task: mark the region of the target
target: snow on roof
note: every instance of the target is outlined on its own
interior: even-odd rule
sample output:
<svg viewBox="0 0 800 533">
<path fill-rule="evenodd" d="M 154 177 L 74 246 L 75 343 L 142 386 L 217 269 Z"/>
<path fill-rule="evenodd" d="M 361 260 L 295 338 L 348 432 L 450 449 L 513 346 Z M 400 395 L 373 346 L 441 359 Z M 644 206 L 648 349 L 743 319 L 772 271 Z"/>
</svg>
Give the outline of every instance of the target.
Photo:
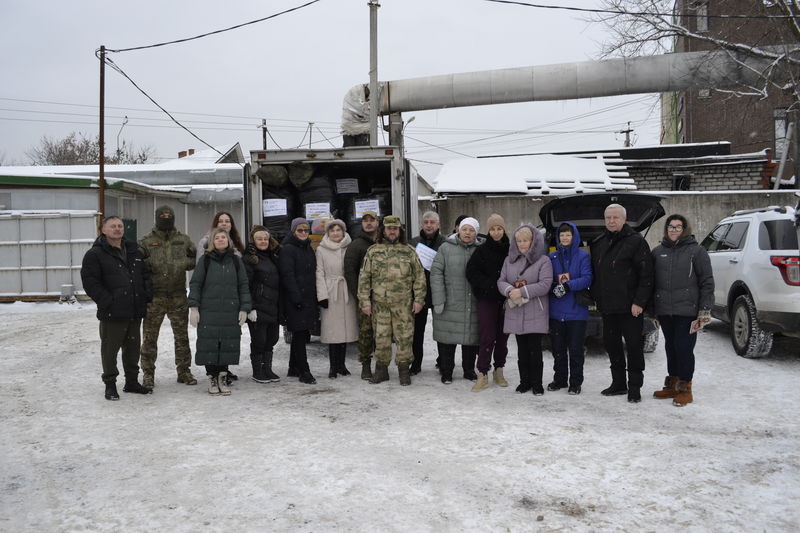
<svg viewBox="0 0 800 533">
<path fill-rule="evenodd" d="M 435 189 L 436 193 L 511 193 L 533 195 L 542 195 L 555 194 L 559 195 L 614 190 L 635 190 L 636 187 L 632 179 L 618 172 L 610 173 L 601 157 L 591 159 L 569 156 L 541 154 L 536 155 L 473 159 L 459 159 L 445 163 L 437 177 Z"/>
</svg>

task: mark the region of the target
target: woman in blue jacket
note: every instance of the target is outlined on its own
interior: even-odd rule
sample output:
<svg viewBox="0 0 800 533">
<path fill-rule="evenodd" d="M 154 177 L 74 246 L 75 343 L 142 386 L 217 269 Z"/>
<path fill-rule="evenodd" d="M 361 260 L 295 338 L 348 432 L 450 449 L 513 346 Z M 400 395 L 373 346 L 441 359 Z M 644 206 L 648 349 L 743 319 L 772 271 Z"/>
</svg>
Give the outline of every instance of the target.
<svg viewBox="0 0 800 533">
<path fill-rule="evenodd" d="M 588 317 L 588 306 L 579 304 L 576 296 L 579 291 L 589 288 L 592 282 L 592 271 L 590 254 L 580 248 L 581 241 L 579 231 L 573 223 L 567 222 L 560 225 L 558 229 L 558 242 L 556 251 L 549 254 L 553 270 L 553 287 L 550 294 L 550 304 L 549 308 L 551 347 L 554 358 L 554 379 L 547 387 L 552 392 L 568 387 L 569 394 L 574 395 L 580 394 L 583 380 L 584 352 L 584 343 Z"/>
</svg>

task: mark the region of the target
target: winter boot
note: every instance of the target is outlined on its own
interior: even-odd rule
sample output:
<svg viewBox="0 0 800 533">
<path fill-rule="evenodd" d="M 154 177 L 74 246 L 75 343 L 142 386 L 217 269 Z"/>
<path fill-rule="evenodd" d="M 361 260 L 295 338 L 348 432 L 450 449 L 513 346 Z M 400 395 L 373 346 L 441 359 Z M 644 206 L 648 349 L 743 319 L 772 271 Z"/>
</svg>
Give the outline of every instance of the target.
<svg viewBox="0 0 800 533">
<path fill-rule="evenodd" d="M 667 376 L 665 378 L 664 385 L 662 389 L 654 392 L 652 397 L 659 399 L 663 399 L 674 398 L 677 393 L 676 386 L 678 382 L 678 378 L 675 376 Z"/>
<path fill-rule="evenodd" d="M 314 377 L 309 370 L 304 370 L 306 371 L 301 372 L 298 380 L 302 383 L 312 385 L 318 383 Z"/>
<path fill-rule="evenodd" d="M 154 374 L 149 372 L 143 372 L 142 382 L 142 386 L 147 387 L 152 389 L 154 386 Z"/>
<path fill-rule="evenodd" d="M 218 385 L 219 393 L 221 395 L 231 395 L 231 390 L 228 384 L 228 372 L 223 371 L 219 373 L 217 381 Z"/>
<path fill-rule="evenodd" d="M 472 392 L 478 392 L 487 388 L 488 388 L 488 377 L 486 373 L 478 372 L 477 376 L 477 380 L 475 384 L 471 389 Z"/>
<path fill-rule="evenodd" d="M 337 378 L 338 354 L 338 348 L 334 345 L 332 343 L 329 347 L 329 372 L 328 376 L 331 380 Z"/>
<path fill-rule="evenodd" d="M 676 387 L 677 393 L 673 400 L 673 405 L 680 407 L 684 406 L 689 403 L 693 403 L 692 386 L 692 381 L 688 381 L 678 380 Z"/>
<path fill-rule="evenodd" d="M 105 399 L 107 400 L 116 401 L 120 399 L 119 395 L 117 391 L 115 383 L 105 383 Z"/>
<path fill-rule="evenodd" d="M 411 385 L 411 380 L 410 367 L 408 363 L 402 363 L 398 365 L 399 377 L 399 381 L 401 386 L 407 386 Z"/>
<path fill-rule="evenodd" d="M 208 374 L 209 381 L 208 390 L 209 395 L 220 395 L 220 390 L 218 384 L 218 377 L 210 374 Z"/>
<path fill-rule="evenodd" d="M 476 355 L 464 355 L 462 345 L 462 360 L 463 378 L 472 381 L 476 381 L 478 377 L 475 371 L 475 365 Z"/>
<path fill-rule="evenodd" d="M 371 369 L 371 358 L 362 362 L 361 380 L 371 381 L 373 375 Z"/>
<path fill-rule="evenodd" d="M 547 385 L 547 390 L 550 391 L 557 391 L 564 388 L 566 388 L 569 386 L 565 383 L 559 383 L 555 381 L 553 381 Z"/>
<path fill-rule="evenodd" d="M 197 380 L 188 369 L 178 372 L 177 379 L 177 383 L 182 383 L 188 385 L 195 385 L 198 383 Z"/>
<path fill-rule="evenodd" d="M 136 379 L 130 379 L 132 380 L 127 380 L 123 388 L 123 392 L 129 393 L 148 394 L 152 394 L 152 388 L 145 387 L 139 384 Z"/>
<path fill-rule="evenodd" d="M 343 376 L 347 376 L 351 374 L 349 370 L 347 369 L 345 364 L 346 360 L 346 344 L 342 344 L 339 349 L 337 364 L 337 373 Z"/>
<path fill-rule="evenodd" d="M 258 353 L 256 354 L 251 354 L 251 360 L 253 373 L 251 379 L 258 383 L 266 383 L 270 380 L 267 379 L 264 367 L 264 354 Z"/>
<path fill-rule="evenodd" d="M 501 387 L 508 387 L 508 383 L 504 376 L 503 371 L 504 373 L 504 367 L 494 368 L 493 375 L 493 380 L 495 384 Z"/>
<path fill-rule="evenodd" d="M 232 381 L 238 381 L 238 375 L 235 374 L 229 370 L 226 373 L 226 382 L 229 386 L 230 385 Z"/>
<path fill-rule="evenodd" d="M 628 391 L 627 385 L 623 383 L 621 384 L 612 381 L 612 384 L 607 388 L 601 391 L 602 396 L 613 396 L 626 394 Z"/>
<path fill-rule="evenodd" d="M 264 354 L 263 365 L 264 375 L 268 382 L 276 382 L 280 381 L 279 376 L 274 373 L 272 369 L 273 355 L 273 351 L 269 351 Z"/>
<path fill-rule="evenodd" d="M 375 372 L 374 372 L 370 381 L 371 384 L 377 384 L 381 383 L 390 379 L 388 371 L 388 366 L 379 362 L 376 362 Z"/>
<path fill-rule="evenodd" d="M 637 403 L 641 402 L 641 396 L 639 388 L 629 388 L 627 394 L 627 399 L 629 403 Z"/>
</svg>

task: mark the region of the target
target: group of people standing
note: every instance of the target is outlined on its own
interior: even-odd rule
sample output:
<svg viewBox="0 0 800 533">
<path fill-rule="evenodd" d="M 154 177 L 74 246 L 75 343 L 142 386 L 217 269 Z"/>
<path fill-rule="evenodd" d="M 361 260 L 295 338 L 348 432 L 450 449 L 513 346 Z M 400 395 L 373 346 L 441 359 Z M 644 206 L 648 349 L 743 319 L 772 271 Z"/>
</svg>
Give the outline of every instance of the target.
<svg viewBox="0 0 800 533">
<path fill-rule="evenodd" d="M 692 237 L 688 221 L 681 214 L 667 217 L 662 243 L 651 253 L 645 240 L 627 225 L 624 207 L 613 203 L 605 209 L 605 232 L 591 243 L 591 254 L 582 249 L 578 226 L 567 221 L 558 228 L 554 250 L 549 251 L 541 230 L 525 223 L 509 234 L 503 217 L 494 213 L 487 220 L 485 237 L 476 218 L 460 216 L 451 235 L 442 236 L 437 212 L 424 213 L 419 234 L 408 244 L 400 217 L 388 215 L 381 221 L 374 210 L 362 213 L 360 234 L 351 239 L 343 220 L 329 220 L 315 252 L 311 245 L 309 220 L 293 219 L 288 236 L 280 244 L 263 225 L 252 226 L 245 248 L 230 212 L 216 213 L 210 230 L 195 247 L 187 236 L 175 228 L 174 212 L 168 205 L 157 208 L 155 228 L 137 243 L 125 240 L 122 222 L 117 216 L 104 219 L 99 237 L 84 258 L 81 273 L 86 293 L 97 302 L 106 400 L 118 400 L 116 356 L 121 347 L 126 392 L 148 394 L 154 388 L 158 334 L 165 315 L 173 329 L 177 382 L 194 386 L 187 326 L 197 327 L 196 364 L 205 367 L 210 395 L 230 395 L 230 384 L 239 378 L 228 367 L 239 363 L 241 327 L 248 323 L 253 380 L 260 383 L 280 381 L 273 367 L 273 350 L 283 323 L 291 336 L 288 376 L 307 384 L 317 383 L 309 367 L 306 348 L 311 332 L 319 326 L 321 341 L 329 346 L 329 379 L 351 374 L 345 364 L 347 343 L 357 341 L 361 378 L 377 384 L 388 380 L 394 342 L 400 385 L 407 385 L 421 371 L 427 318 L 431 309 L 441 383 L 452 384 L 456 350 L 461 345 L 463 378 L 474 381 L 473 392 L 489 388 L 489 372 L 496 386 L 508 387 L 504 374 L 510 334 L 515 334 L 518 349 L 519 393 L 544 394 L 542 340 L 549 333 L 555 373 L 546 390 L 580 394 L 583 381 L 584 342 L 591 301 L 602 315 L 604 344 L 610 359 L 612 382 L 601 394 L 608 396 L 626 394 L 630 402 L 640 402 L 644 367 L 642 336 L 644 310 L 655 312 L 664 334 L 669 371 L 663 389 L 654 393 L 655 398 L 672 398 L 676 406 L 690 403 L 696 332 L 710 320 L 709 310 L 713 297 L 713 279 L 707 254 Z M 187 271 L 193 271 L 187 297 L 185 280 Z M 140 349 L 139 327 L 144 318 L 144 338 Z M 139 354 L 144 378 L 138 384 Z"/>
</svg>

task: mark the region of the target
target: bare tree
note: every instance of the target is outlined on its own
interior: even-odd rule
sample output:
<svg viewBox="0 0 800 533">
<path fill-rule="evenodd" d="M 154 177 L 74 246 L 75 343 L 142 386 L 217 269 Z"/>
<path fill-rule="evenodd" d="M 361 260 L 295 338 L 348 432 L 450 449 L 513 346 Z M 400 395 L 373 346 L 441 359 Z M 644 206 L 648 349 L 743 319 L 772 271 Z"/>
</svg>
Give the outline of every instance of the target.
<svg viewBox="0 0 800 533">
<path fill-rule="evenodd" d="M 55 139 L 43 136 L 38 146 L 34 147 L 26 153 L 32 165 L 75 165 L 98 164 L 100 158 L 99 137 L 89 138 L 85 134 L 73 132 L 61 139 Z M 139 164 L 144 163 L 154 154 L 154 148 L 150 146 L 137 148 L 123 140 L 122 144 L 113 155 L 106 155 L 104 159 L 106 164 Z"/>
<path fill-rule="evenodd" d="M 696 0 L 602 0 L 602 7 L 607 12 L 595 16 L 593 20 L 603 22 L 608 28 L 611 39 L 604 43 L 602 49 L 602 57 L 620 56 L 627 57 L 685 51 L 720 50 L 728 52 L 744 68 L 752 69 L 740 61 L 744 56 L 762 60 L 765 66 L 757 72 L 758 83 L 732 91 L 735 95 L 765 97 L 776 91 L 790 96 L 793 108 L 800 107 L 800 5 L 797 0 L 750 0 L 743 2 Z M 716 31 L 708 31 L 708 20 L 714 21 Z M 733 5 L 746 12 L 729 13 Z M 742 35 L 748 35 L 747 43 L 742 39 Z"/>
</svg>

